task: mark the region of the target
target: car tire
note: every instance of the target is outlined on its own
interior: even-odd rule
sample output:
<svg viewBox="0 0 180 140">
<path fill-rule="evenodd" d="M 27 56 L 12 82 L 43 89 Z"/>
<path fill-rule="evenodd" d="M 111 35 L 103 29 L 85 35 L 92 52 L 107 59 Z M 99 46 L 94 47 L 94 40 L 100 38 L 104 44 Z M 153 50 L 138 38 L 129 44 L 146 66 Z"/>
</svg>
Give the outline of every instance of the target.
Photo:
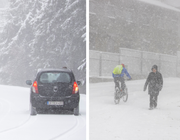
<svg viewBox="0 0 180 140">
<path fill-rule="evenodd" d="M 34 108 L 30 102 L 30 115 L 33 116 L 37 115 L 37 112 L 35 106 Z"/>
<path fill-rule="evenodd" d="M 74 107 L 74 115 L 77 116 L 79 115 L 79 103 L 78 105 L 75 109 Z"/>
</svg>

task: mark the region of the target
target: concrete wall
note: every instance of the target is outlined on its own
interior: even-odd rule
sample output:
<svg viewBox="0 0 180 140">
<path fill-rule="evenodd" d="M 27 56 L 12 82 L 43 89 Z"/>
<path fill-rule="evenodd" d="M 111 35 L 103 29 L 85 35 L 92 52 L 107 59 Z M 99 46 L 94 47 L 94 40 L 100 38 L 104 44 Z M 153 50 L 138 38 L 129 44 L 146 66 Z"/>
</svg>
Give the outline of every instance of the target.
<svg viewBox="0 0 180 140">
<path fill-rule="evenodd" d="M 168 55 L 149 52 L 133 50 L 134 49 L 120 48 L 120 53 L 112 53 L 102 52 L 90 50 L 90 54 L 89 56 L 90 58 L 89 63 L 90 61 L 89 70 L 90 78 L 90 82 L 97 82 L 112 81 L 112 73 L 115 66 L 122 63 L 126 65 L 125 66 L 130 74 L 133 78 L 134 79 L 139 79 L 146 78 L 149 73 L 150 72 L 153 65 L 155 64 L 158 66 L 158 70 L 162 73 L 163 77 L 175 77 L 180 76 L 180 53 L 178 52 L 179 55 L 177 56 Z"/>
<path fill-rule="evenodd" d="M 177 76 L 180 77 L 180 51 L 178 51 L 177 54 Z"/>
</svg>

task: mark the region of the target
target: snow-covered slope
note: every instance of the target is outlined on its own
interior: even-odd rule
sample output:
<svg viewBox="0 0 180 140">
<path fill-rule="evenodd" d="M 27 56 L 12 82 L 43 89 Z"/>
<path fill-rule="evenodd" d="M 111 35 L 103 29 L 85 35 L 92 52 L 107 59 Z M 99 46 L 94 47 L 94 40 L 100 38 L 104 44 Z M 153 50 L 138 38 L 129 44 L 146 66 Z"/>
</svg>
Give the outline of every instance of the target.
<svg viewBox="0 0 180 140">
<path fill-rule="evenodd" d="M 174 7 L 180 7 L 180 1 L 178 0 L 160 0 L 163 2 Z"/>
<path fill-rule="evenodd" d="M 163 89 L 160 93 L 158 100 L 158 104 L 157 109 L 152 110 L 148 110 L 149 106 L 149 96 L 147 92 L 143 92 L 143 88 L 145 80 L 126 81 L 129 92 L 129 98 L 127 102 L 120 101 L 121 104 L 115 105 L 113 100 L 114 88 L 114 82 L 106 83 L 90 84 L 90 114 L 90 118 L 89 122 L 90 126 L 90 139 L 95 140 L 149 140 L 179 140 L 180 138 L 179 132 L 180 132 L 180 85 L 180 78 L 164 78 L 164 85 Z"/>
<path fill-rule="evenodd" d="M 86 95 L 81 94 L 80 105 L 80 114 L 82 115 L 77 116 L 65 114 L 39 114 L 36 116 L 30 116 L 29 113 L 29 88 L 16 87 L 6 86 L 0 86 L 0 139 L 3 140 L 15 140 L 13 139 L 20 140 L 73 140 L 71 139 L 78 140 L 85 140 L 86 138 Z"/>
<path fill-rule="evenodd" d="M 172 6 L 166 4 L 166 3 L 156 0 L 138 0 L 140 1 L 148 3 L 153 5 L 162 7 L 163 8 L 169 9 L 180 12 L 180 10 Z"/>
</svg>

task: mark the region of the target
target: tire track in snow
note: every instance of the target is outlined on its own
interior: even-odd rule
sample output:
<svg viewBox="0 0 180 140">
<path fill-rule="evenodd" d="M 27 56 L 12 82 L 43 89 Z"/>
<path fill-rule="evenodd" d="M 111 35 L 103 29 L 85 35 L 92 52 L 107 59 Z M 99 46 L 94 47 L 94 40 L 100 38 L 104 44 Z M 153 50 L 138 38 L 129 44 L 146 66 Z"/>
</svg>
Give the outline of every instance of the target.
<svg viewBox="0 0 180 140">
<path fill-rule="evenodd" d="M 29 116 L 26 120 L 18 125 L 4 130 L 0 131 L 0 133 L 3 133 L 8 131 L 15 130 L 23 126 L 30 121 L 31 116 Z"/>
<path fill-rule="evenodd" d="M 30 115 L 27 119 L 18 125 L 15 126 L 4 130 L 1 130 L 0 133 L 3 133 L 8 131 L 15 130 L 23 126 L 24 125 L 30 120 L 31 116 Z M 10 113 L 12 109 L 12 106 L 10 102 L 6 100 L 1 98 L 0 100 L 7 103 L 8 105 L 8 110 L 6 114 L 5 114 L 3 118 L 0 119 L 0 124 L 3 120 L 4 122 L 4 119 L 8 116 L 9 116 Z"/>
<path fill-rule="evenodd" d="M 74 125 L 69 129 L 58 135 L 50 139 L 50 140 L 54 140 L 58 139 L 58 140 L 62 139 L 63 140 L 67 138 L 69 136 L 71 135 L 69 134 L 74 134 L 75 132 L 80 130 L 84 128 L 85 126 L 85 119 L 80 115 L 78 116 L 74 116 L 76 117 L 76 121 Z M 82 126 L 80 125 L 83 124 Z"/>
<path fill-rule="evenodd" d="M 66 130 L 59 132 L 57 132 L 54 136 L 52 135 L 50 139 L 52 140 L 59 139 L 63 139 L 63 140 L 69 137 L 69 135 L 73 134 L 77 134 L 75 133 L 78 132 L 83 129 L 85 124 L 85 120 L 84 115 L 74 116 L 72 114 L 72 124 L 69 126 L 68 126 Z M 28 125 L 29 127 L 32 123 L 32 127 L 34 125 L 33 123 L 38 120 L 38 118 L 33 116 L 33 117 L 29 115 L 30 116 L 25 115 L 23 119 L 22 121 L 22 119 L 14 124 L 14 126 L 11 126 L 13 125 L 7 127 L 7 125 L 4 129 L 0 130 L 0 136 L 2 133 L 3 137 L 5 135 L 9 135 L 12 131 L 12 135 L 14 135 L 14 132 L 18 131 L 18 133 L 25 127 Z M 14 110 L 15 111 L 18 112 L 12 108 L 14 108 L 13 103 L 13 102 L 4 99 L 0 99 L 0 109 L 3 108 L 1 109 L 5 108 L 6 109 L 2 110 L 3 112 L 1 116 L 0 120 L 2 123 L 5 119 L 7 122 L 7 116 L 8 118 L 8 119 L 12 119 L 13 115 Z M 2 118 L 3 116 L 3 120 Z M 8 121 L 7 123 L 9 123 Z M 84 100 L 83 101 L 84 103 Z"/>
<path fill-rule="evenodd" d="M 8 105 L 8 110 L 4 116 L 0 119 L 0 123 L 6 118 L 11 111 L 11 103 L 8 101 L 4 99 L 0 98 L 0 100 L 7 103 Z M 5 107 L 5 105 L 1 103 L 1 108 L 3 108 L 4 105 Z M 7 107 L 6 106 L 6 108 L 7 108 Z M 1 110 L 1 109 L 0 108 L 0 110 Z M 4 109 L 2 109 L 2 110 L 3 110 Z"/>
<path fill-rule="evenodd" d="M 63 136 L 71 132 L 72 131 L 78 126 L 79 122 L 77 118 L 74 120 L 76 120 L 74 125 L 69 129 L 54 137 L 49 140 L 54 140 Z"/>
<path fill-rule="evenodd" d="M 75 134 L 77 131 L 80 131 L 81 129 L 86 129 L 86 122 L 85 120 L 84 117 L 81 116 L 78 116 L 77 120 L 78 119 L 78 121 L 79 123 L 78 123 L 79 125 L 73 131 L 71 131 L 72 132 L 72 135 Z M 70 136 L 70 135 L 67 135 Z M 75 131 L 73 132 L 73 131 Z M 82 125 L 83 124 L 83 125 Z M 68 134 L 69 134 L 69 133 Z"/>
<path fill-rule="evenodd" d="M 65 138 L 64 137 L 68 135 L 68 137 L 70 133 L 74 134 L 73 131 L 75 132 L 80 130 L 84 128 L 86 125 L 86 119 L 85 121 L 84 117 L 80 116 L 82 115 L 80 113 L 79 116 L 74 116 L 76 120 L 75 124 L 69 129 L 58 135 L 50 139 L 51 140 L 61 139 L 64 140 Z M 82 97 L 80 102 L 86 102 L 84 98 L 83 99 Z M 82 124 L 84 125 L 81 125 Z"/>
</svg>

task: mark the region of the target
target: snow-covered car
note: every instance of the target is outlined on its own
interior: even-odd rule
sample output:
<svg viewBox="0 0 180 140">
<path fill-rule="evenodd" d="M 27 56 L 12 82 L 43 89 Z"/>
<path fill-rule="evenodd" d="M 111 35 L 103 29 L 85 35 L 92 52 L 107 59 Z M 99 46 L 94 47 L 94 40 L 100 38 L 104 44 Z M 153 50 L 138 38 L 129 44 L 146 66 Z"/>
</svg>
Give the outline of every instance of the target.
<svg viewBox="0 0 180 140">
<path fill-rule="evenodd" d="M 43 110 L 54 110 L 52 109 L 67 110 L 72 111 L 75 115 L 79 115 L 79 103 L 80 97 L 78 85 L 82 83 L 79 81 L 76 82 L 75 77 L 72 71 L 67 69 L 41 69 L 43 70 L 38 70 L 34 81 L 28 80 L 26 82 L 27 85 L 31 85 L 30 92 L 30 115 L 34 115 L 38 114 L 38 111 Z"/>
</svg>

